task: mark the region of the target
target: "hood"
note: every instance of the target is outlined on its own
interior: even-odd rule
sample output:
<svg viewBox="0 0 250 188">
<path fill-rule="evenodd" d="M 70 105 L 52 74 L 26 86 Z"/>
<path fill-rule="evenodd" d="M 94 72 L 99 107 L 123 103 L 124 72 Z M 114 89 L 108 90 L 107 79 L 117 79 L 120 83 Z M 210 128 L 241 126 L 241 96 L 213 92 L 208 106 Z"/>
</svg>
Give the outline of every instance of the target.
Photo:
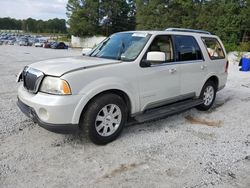
<svg viewBox="0 0 250 188">
<path fill-rule="evenodd" d="M 100 58 L 85 56 L 81 56 L 79 57 L 62 58 L 56 59 L 52 59 L 31 64 L 31 65 L 28 66 L 41 71 L 47 75 L 57 76 L 61 76 L 65 74 L 79 70 L 90 68 L 92 68 L 102 66 L 119 63 L 122 61 L 116 60 L 115 60 Z"/>
</svg>

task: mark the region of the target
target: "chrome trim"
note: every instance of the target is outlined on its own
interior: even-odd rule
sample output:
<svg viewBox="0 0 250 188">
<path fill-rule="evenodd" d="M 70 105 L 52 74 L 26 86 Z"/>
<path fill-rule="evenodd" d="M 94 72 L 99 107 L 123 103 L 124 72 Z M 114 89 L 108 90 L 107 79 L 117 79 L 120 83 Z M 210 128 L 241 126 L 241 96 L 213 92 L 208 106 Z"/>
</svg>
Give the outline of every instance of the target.
<svg viewBox="0 0 250 188">
<path fill-rule="evenodd" d="M 171 65 L 186 64 L 201 63 L 206 62 L 203 60 L 192 60 L 194 61 L 190 60 L 192 61 L 182 61 L 168 62 L 160 64 L 155 65 L 157 64 L 155 64 L 148 67 L 153 67 L 166 66 Z M 147 68 L 146 66 L 145 68 Z"/>
<path fill-rule="evenodd" d="M 44 73 L 36 69 L 26 66 L 24 69 L 22 74 L 23 80 L 24 84 L 23 82 L 24 88 L 26 88 L 29 92 L 33 93 L 37 93 L 39 89 L 41 82 L 45 75 L 44 74 Z M 27 87 L 26 84 L 26 78 L 24 78 L 30 74 L 33 75 L 36 77 L 34 85 L 34 88 L 32 89 Z"/>
<path fill-rule="evenodd" d="M 169 31 L 184 32 L 198 33 L 203 34 L 212 35 L 210 32 L 203 30 L 187 29 L 183 28 L 169 28 L 165 29 L 165 31 Z"/>
</svg>

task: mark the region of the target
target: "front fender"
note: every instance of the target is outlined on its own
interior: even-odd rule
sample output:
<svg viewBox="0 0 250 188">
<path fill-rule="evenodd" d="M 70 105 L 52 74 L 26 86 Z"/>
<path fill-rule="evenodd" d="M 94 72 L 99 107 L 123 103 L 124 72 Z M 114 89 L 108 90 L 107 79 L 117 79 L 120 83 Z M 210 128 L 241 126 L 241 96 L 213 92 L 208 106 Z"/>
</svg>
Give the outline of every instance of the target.
<svg viewBox="0 0 250 188">
<path fill-rule="evenodd" d="M 131 113 L 136 113 L 139 109 L 139 97 L 137 90 L 135 86 L 129 83 L 124 80 L 117 78 L 110 77 L 108 78 L 101 78 L 89 83 L 80 91 L 80 95 L 82 95 L 83 96 L 76 107 L 72 121 L 72 123 L 79 123 L 80 117 L 82 112 L 84 108 L 92 98 L 101 93 L 110 90 L 119 90 L 127 94 L 131 104 Z"/>
</svg>

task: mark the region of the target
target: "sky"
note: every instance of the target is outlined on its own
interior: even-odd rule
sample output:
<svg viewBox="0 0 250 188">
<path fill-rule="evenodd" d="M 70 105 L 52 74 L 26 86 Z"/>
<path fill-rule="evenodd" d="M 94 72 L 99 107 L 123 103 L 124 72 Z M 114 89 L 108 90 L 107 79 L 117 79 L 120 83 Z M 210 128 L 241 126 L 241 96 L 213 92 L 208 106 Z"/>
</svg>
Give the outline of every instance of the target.
<svg viewBox="0 0 250 188">
<path fill-rule="evenodd" d="M 0 0 L 0 17 L 9 17 L 19 19 L 26 19 L 30 17 L 36 19 L 48 20 L 49 19 L 58 18 L 67 19 L 66 12 L 66 8 L 67 0 Z"/>
</svg>

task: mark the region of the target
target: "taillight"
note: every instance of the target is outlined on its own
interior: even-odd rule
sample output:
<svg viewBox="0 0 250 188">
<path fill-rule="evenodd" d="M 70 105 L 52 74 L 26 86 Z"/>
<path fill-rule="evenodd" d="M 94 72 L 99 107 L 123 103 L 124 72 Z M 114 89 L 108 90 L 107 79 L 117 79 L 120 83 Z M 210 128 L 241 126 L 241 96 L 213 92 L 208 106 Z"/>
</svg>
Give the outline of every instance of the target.
<svg viewBox="0 0 250 188">
<path fill-rule="evenodd" d="M 227 60 L 225 68 L 225 72 L 228 73 L 229 62 Z"/>
</svg>

